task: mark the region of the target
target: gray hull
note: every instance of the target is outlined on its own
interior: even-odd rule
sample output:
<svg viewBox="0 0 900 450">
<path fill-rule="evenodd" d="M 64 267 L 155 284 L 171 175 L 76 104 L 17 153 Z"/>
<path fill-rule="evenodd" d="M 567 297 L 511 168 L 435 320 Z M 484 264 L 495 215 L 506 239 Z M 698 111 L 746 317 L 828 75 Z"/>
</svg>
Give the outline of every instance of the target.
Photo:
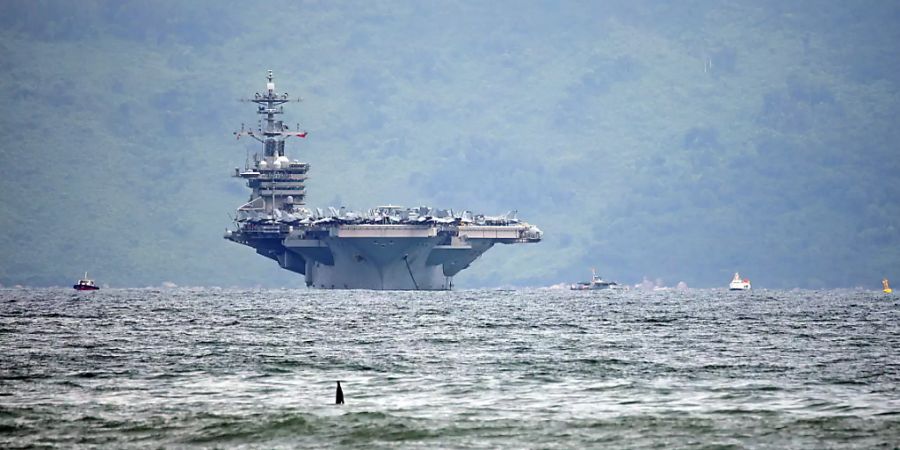
<svg viewBox="0 0 900 450">
<path fill-rule="evenodd" d="M 226 234 L 227 239 L 256 248 L 257 252 L 278 262 L 281 267 L 305 275 L 306 286 L 323 289 L 422 290 L 448 290 L 452 288 L 452 277 L 465 268 L 496 243 L 512 243 L 520 240 L 517 236 L 522 230 L 509 227 L 488 233 L 499 237 L 485 238 L 483 232 L 476 232 L 481 238 L 454 239 L 430 227 L 366 227 L 335 228 L 311 238 L 301 231 L 282 236 L 233 232 Z M 354 237 L 339 236 L 347 233 Z"/>
<path fill-rule="evenodd" d="M 333 264 L 329 265 L 322 261 L 307 259 L 305 274 L 307 286 L 326 289 L 424 290 L 447 290 L 451 288 L 451 277 L 445 275 L 443 265 L 428 265 L 428 257 L 438 242 L 438 238 L 412 238 L 388 240 L 370 239 L 331 239 L 324 240 L 333 257 Z M 288 251 L 298 252 L 302 257 L 302 249 L 287 247 Z"/>
</svg>

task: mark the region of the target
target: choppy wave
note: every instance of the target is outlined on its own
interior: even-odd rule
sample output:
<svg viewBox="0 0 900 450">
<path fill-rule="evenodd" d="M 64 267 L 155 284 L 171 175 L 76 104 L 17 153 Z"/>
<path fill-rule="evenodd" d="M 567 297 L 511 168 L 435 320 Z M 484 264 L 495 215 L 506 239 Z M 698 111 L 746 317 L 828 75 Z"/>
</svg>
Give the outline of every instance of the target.
<svg viewBox="0 0 900 450">
<path fill-rule="evenodd" d="M 589 292 L 550 290 L 426 292 L 181 289 L 104 290 L 76 295 L 67 290 L 0 290 L 0 448 L 143 447 L 354 448 L 507 448 L 658 447 L 895 448 L 900 439 L 900 301 L 873 291 L 764 291 L 732 293 L 720 290 Z M 342 380 L 347 405 L 333 406 L 335 381 Z"/>
</svg>

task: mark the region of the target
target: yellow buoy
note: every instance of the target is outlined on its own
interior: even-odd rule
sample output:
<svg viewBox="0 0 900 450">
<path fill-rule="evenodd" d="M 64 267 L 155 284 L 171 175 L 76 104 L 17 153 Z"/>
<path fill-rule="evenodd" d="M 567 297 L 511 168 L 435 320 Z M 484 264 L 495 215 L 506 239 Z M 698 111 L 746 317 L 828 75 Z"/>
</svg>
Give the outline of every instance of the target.
<svg viewBox="0 0 900 450">
<path fill-rule="evenodd" d="M 886 278 L 882 280 L 883 288 L 883 292 L 888 294 L 892 293 L 892 289 L 890 288 L 888 278 L 887 280 Z"/>
</svg>

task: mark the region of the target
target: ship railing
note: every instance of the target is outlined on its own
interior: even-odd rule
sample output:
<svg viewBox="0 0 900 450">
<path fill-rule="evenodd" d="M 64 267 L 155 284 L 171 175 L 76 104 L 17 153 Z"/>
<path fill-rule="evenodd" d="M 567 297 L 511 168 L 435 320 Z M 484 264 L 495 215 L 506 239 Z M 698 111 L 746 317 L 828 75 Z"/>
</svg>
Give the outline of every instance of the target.
<svg viewBox="0 0 900 450">
<path fill-rule="evenodd" d="M 256 185 L 261 189 L 270 189 L 274 187 L 277 189 L 289 189 L 304 188 L 304 181 L 293 181 L 261 181 Z"/>
<path fill-rule="evenodd" d="M 240 228 L 240 231 L 244 233 L 265 234 L 287 234 L 290 230 L 290 226 L 286 225 L 244 223 Z"/>
<path fill-rule="evenodd" d="M 272 174 L 265 174 L 257 178 L 261 181 L 265 182 L 269 182 L 273 180 L 273 177 L 276 182 L 291 182 L 304 181 L 309 177 L 304 174 L 286 174 L 281 172 L 277 172 L 274 177 Z"/>
<path fill-rule="evenodd" d="M 342 229 L 349 230 L 365 230 L 382 229 L 389 230 L 396 229 L 394 230 L 415 229 L 428 229 L 433 227 L 429 225 L 413 224 L 395 224 L 373 223 L 362 223 L 360 224 L 346 224 L 342 225 Z"/>
<path fill-rule="evenodd" d="M 299 201 L 297 197 L 305 197 L 305 190 L 283 190 L 279 189 L 274 192 L 275 196 L 285 197 L 286 196 L 295 196 L 295 204 Z M 270 190 L 260 190 L 258 194 L 262 197 L 269 197 L 273 195 L 273 192 Z"/>
</svg>

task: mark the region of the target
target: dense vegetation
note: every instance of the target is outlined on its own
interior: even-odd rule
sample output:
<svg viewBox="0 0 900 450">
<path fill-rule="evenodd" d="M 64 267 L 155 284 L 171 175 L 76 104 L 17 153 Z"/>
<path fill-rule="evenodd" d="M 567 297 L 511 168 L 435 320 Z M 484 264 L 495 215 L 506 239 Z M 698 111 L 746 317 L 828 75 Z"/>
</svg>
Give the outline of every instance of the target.
<svg viewBox="0 0 900 450">
<path fill-rule="evenodd" d="M 512 209 L 545 231 L 547 240 L 535 246 L 498 246 L 457 278 L 457 286 L 544 285 L 586 278 L 594 265 L 608 278 L 629 282 L 659 278 L 670 285 L 682 280 L 693 286 L 723 286 L 738 269 L 758 287 L 878 286 L 882 276 L 900 277 L 900 234 L 898 228 L 900 114 L 900 4 L 893 2 L 682 1 L 526 2 L 321 2 L 39 1 L 0 1 L 0 86 L 2 90 L 0 209 L 0 284 L 64 285 L 90 269 L 99 282 L 117 286 L 156 285 L 168 281 L 183 285 L 302 286 L 302 279 L 220 236 L 230 222 L 227 213 L 246 200 L 247 190 L 227 174 L 257 147 L 230 135 L 242 122 L 255 123 L 253 107 L 235 101 L 261 89 L 265 69 L 275 69 L 279 89 L 304 97 L 284 118 L 311 131 L 308 140 L 289 143 L 292 156 L 312 163 L 309 202 L 314 206 L 337 204 L 363 209 L 379 204 L 433 205 L 500 214 Z"/>
</svg>

